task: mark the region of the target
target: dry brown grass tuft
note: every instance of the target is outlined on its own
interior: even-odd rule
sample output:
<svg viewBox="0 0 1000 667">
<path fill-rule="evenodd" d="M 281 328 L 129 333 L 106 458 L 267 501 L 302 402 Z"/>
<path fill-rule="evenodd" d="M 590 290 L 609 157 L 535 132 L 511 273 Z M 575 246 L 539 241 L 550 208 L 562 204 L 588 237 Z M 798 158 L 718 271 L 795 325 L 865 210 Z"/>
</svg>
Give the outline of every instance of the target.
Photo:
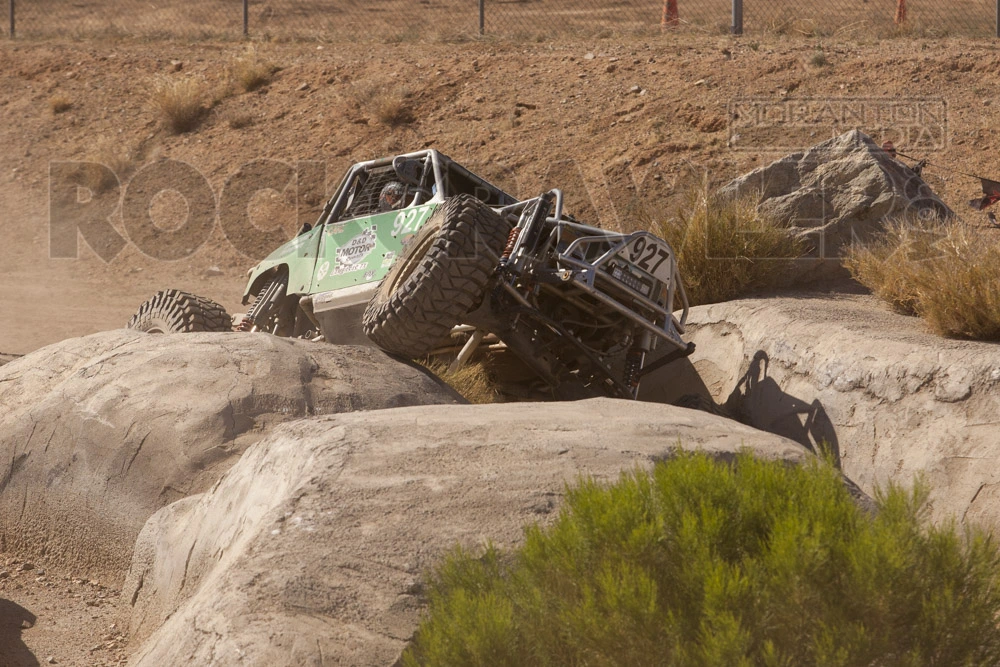
<svg viewBox="0 0 1000 667">
<path fill-rule="evenodd" d="M 817 50 L 813 55 L 810 60 L 810 64 L 815 67 L 824 67 L 830 64 L 825 52 L 821 50 Z"/>
<path fill-rule="evenodd" d="M 450 386 L 458 393 L 472 404 L 487 404 L 501 402 L 501 396 L 496 384 L 482 363 L 470 363 L 463 366 L 454 372 L 450 372 L 448 364 L 435 360 L 426 360 L 419 362 Z"/>
<path fill-rule="evenodd" d="M 255 48 L 251 47 L 241 56 L 233 59 L 227 67 L 228 78 L 232 86 L 244 92 L 252 92 L 270 83 L 274 74 L 278 69 L 275 65 L 262 57 Z"/>
<path fill-rule="evenodd" d="M 379 122 L 392 127 L 408 124 L 414 120 L 412 109 L 406 92 L 401 90 L 386 90 L 374 96 L 372 100 L 372 111 Z"/>
<path fill-rule="evenodd" d="M 379 122 L 390 127 L 405 125 L 413 122 L 414 116 L 409 91 L 401 87 L 395 87 L 379 82 L 367 82 L 353 85 L 349 91 L 349 97 L 357 109 L 370 115 Z"/>
<path fill-rule="evenodd" d="M 664 220 L 647 220 L 647 227 L 670 243 L 676 254 L 683 282 L 692 305 L 720 302 L 737 298 L 757 289 L 787 285 L 792 262 L 803 255 L 806 246 L 784 224 L 759 211 L 755 199 L 726 200 L 705 193 L 703 189 L 693 187 L 686 194 L 686 202 L 678 210 L 677 214 Z"/>
<path fill-rule="evenodd" d="M 73 107 L 73 103 L 71 99 L 64 95 L 60 94 L 55 94 L 49 100 L 49 106 L 53 114 L 58 114 L 63 113 L 69 110 Z"/>
<path fill-rule="evenodd" d="M 252 114 L 246 113 L 233 112 L 228 115 L 226 119 L 228 126 L 233 129 L 242 129 L 250 126 L 254 124 L 255 120 Z"/>
<path fill-rule="evenodd" d="M 155 82 L 151 95 L 151 100 L 155 108 L 162 114 L 165 125 L 172 133 L 179 134 L 188 132 L 196 128 L 205 114 L 208 101 L 206 84 L 202 79 L 193 77 L 178 78 L 164 77 Z"/>
<path fill-rule="evenodd" d="M 887 225 L 884 234 L 865 244 L 857 244 L 850 247 L 845 263 L 855 279 L 871 289 L 873 293 L 891 305 L 894 310 L 909 315 L 917 314 L 918 288 L 914 278 L 920 274 L 926 266 L 926 260 L 940 253 L 934 247 L 945 231 L 937 225 L 921 225 L 917 220 L 896 220 Z"/>
<path fill-rule="evenodd" d="M 102 194 L 121 184 L 131 175 L 135 165 L 135 158 L 130 150 L 112 137 L 101 135 L 87 151 L 86 162 L 102 165 L 108 170 L 88 166 L 82 167 L 81 176 L 82 183 L 96 194 Z"/>
<path fill-rule="evenodd" d="M 846 263 L 855 278 L 900 312 L 919 315 L 927 321 L 932 330 L 944 336 L 1000 342 L 1000 231 L 957 221 L 946 222 L 905 219 L 892 222 L 882 236 L 871 243 L 852 246 Z"/>
</svg>

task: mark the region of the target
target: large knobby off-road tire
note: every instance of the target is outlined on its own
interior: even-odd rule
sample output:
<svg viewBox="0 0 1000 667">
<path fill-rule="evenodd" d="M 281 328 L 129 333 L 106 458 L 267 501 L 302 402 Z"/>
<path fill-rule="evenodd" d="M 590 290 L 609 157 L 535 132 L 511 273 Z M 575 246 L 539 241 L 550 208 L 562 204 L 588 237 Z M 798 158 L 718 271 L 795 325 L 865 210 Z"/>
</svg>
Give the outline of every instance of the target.
<svg viewBox="0 0 1000 667">
<path fill-rule="evenodd" d="M 222 306 L 208 299 L 177 290 L 165 290 L 159 292 L 142 304 L 127 324 L 127 328 L 153 333 L 222 332 L 232 330 L 232 321 L 230 316 Z"/>
<path fill-rule="evenodd" d="M 382 349 L 405 357 L 419 357 L 427 354 L 446 338 L 453 327 L 462 323 L 465 316 L 480 306 L 485 296 L 487 284 L 506 243 L 510 228 L 492 209 L 474 197 L 460 194 L 447 200 L 431 217 L 387 274 L 369 303 L 363 317 L 363 328 L 366 335 Z"/>
</svg>

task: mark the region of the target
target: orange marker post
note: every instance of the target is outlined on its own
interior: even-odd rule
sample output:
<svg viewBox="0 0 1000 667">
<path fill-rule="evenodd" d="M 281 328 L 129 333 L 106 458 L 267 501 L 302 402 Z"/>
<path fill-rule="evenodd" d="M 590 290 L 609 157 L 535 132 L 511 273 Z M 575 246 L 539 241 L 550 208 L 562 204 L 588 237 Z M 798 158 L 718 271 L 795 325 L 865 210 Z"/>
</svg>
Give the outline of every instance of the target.
<svg viewBox="0 0 1000 667">
<path fill-rule="evenodd" d="M 900 25 L 906 22 L 907 16 L 907 11 L 906 0 L 897 0 L 897 5 L 894 23 L 897 25 Z"/>
<path fill-rule="evenodd" d="M 661 24 L 661 30 L 664 30 L 675 27 L 679 25 L 679 18 L 677 0 L 664 0 Z"/>
</svg>

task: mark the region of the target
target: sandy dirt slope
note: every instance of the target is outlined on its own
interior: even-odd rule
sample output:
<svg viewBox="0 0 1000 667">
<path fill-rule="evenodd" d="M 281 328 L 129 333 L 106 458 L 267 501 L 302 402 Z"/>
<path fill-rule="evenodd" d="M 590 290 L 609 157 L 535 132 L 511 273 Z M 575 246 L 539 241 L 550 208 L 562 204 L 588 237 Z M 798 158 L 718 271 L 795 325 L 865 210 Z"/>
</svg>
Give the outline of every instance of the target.
<svg viewBox="0 0 1000 667">
<path fill-rule="evenodd" d="M 281 68 L 271 84 L 253 93 L 225 95 L 226 68 L 246 47 L 235 43 L 0 42 L 0 217 L 5 241 L 0 247 L 1 352 L 23 352 L 66 337 L 121 325 L 151 292 L 166 285 L 198 291 L 237 310 L 247 268 L 305 221 L 309 221 L 346 166 L 356 160 L 426 146 L 438 148 L 526 197 L 555 184 L 566 190 L 569 209 L 588 222 L 627 227 L 642 223 L 635 204 L 656 212 L 670 209 L 675 191 L 691 180 L 722 182 L 795 147 L 810 145 L 855 126 L 941 165 L 994 176 L 1000 59 L 991 42 L 896 40 L 867 43 L 791 38 L 734 40 L 724 37 L 683 35 L 623 40 L 616 37 L 575 42 L 442 44 L 410 41 L 380 47 L 327 44 L 260 44 L 258 54 Z M 208 240 L 192 239 L 191 254 L 174 261 L 157 260 L 126 240 L 120 216 L 110 218 L 123 247 L 100 258 L 81 240 L 78 260 L 49 258 L 49 168 L 52 161 L 91 160 L 111 165 L 124 181 L 151 161 L 165 158 L 183 161 L 205 176 L 217 199 L 244 164 L 261 159 L 299 166 L 298 185 L 256 194 L 249 204 L 251 226 L 230 243 L 219 224 Z M 190 77 L 204 81 L 207 97 L 219 99 L 197 131 L 180 136 L 167 134 L 149 100 L 156 81 Z M 956 209 L 977 192 L 978 182 L 942 170 L 928 169 L 931 183 Z M 151 205 L 153 225 L 169 229 L 185 223 L 185 201 L 167 193 Z M 795 121 L 791 131 L 756 121 L 775 110 Z M 384 120 L 393 104 L 409 109 L 414 120 L 393 125 Z M 54 113 L 53 97 L 71 102 L 68 111 Z"/>
<path fill-rule="evenodd" d="M 29 560 L 7 557 L 0 560 L 0 663 L 6 667 L 34 667 L 40 664 L 74 665 L 99 667 L 125 664 L 127 640 L 117 618 L 118 591 L 78 573 L 57 573 L 37 566 Z"/>
</svg>

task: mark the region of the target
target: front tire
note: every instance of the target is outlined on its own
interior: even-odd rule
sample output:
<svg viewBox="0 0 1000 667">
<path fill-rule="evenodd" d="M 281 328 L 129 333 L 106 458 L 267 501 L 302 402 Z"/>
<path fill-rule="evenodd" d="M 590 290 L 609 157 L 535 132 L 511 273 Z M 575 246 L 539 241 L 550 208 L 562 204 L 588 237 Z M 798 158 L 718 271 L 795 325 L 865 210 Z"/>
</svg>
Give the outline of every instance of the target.
<svg viewBox="0 0 1000 667">
<path fill-rule="evenodd" d="M 459 195 L 449 199 L 437 209 L 382 281 L 367 307 L 363 317 L 363 331 L 377 345 L 388 352 L 411 358 L 424 356 L 434 349 L 471 312 L 480 306 L 484 299 L 487 285 L 505 245 L 510 228 L 494 211 L 481 201 L 469 195 Z"/>
<path fill-rule="evenodd" d="M 232 320 L 224 307 L 208 299 L 189 293 L 171 289 L 158 292 L 150 299 L 142 304 L 127 324 L 127 328 L 152 333 L 226 332 L 232 330 Z"/>
</svg>

